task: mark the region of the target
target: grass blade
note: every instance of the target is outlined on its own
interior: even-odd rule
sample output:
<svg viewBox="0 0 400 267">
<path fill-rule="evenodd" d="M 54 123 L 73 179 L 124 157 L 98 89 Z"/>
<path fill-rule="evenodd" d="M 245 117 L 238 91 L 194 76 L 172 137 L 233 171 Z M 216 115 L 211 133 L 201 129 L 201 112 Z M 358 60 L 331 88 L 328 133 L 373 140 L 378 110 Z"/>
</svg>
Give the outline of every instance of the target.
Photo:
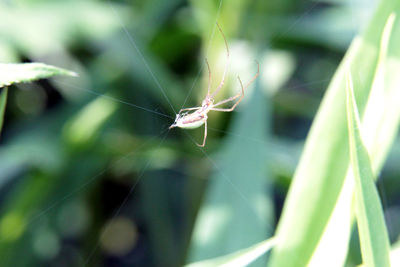
<svg viewBox="0 0 400 267">
<path fill-rule="evenodd" d="M 382 1 L 365 32 L 354 40 L 343 62 L 337 71 L 330 85 L 322 103 L 307 139 L 306 145 L 289 192 L 277 231 L 279 242 L 272 252 L 271 266 L 303 266 L 308 264 L 312 258 L 331 217 L 342 189 L 348 169 L 349 157 L 347 122 L 345 111 L 345 74 L 349 62 L 353 73 L 357 73 L 354 80 L 357 96 L 357 102 L 361 114 L 363 114 L 370 99 L 371 88 L 374 82 L 381 52 L 381 37 L 390 13 L 399 11 L 400 7 L 398 3 L 391 1 Z M 379 131 L 377 141 L 385 137 L 383 146 L 377 146 L 371 157 L 374 167 L 381 167 L 383 160 L 387 154 L 397 129 L 400 115 L 392 100 L 399 99 L 395 93 L 396 83 L 394 77 L 390 89 L 386 94 L 387 100 L 385 112 L 392 110 L 392 115 L 388 117 L 383 116 L 381 123 L 374 131 Z M 399 56 L 394 48 L 400 40 L 397 23 L 393 31 L 393 48 L 387 51 L 393 59 L 398 60 Z M 341 239 L 336 247 L 346 245 L 346 239 Z M 390 75 L 396 75 L 395 68 L 391 68 Z M 348 231 L 347 227 L 342 228 Z"/>
<path fill-rule="evenodd" d="M 45 64 L 41 63 L 34 63 L 12 64 L 8 64 L 0 63 L 0 88 L 11 85 L 17 83 L 29 82 L 37 80 L 51 77 L 57 75 L 77 76 L 77 74 L 71 71 Z"/>
<path fill-rule="evenodd" d="M 6 105 L 8 92 L 8 88 L 6 86 L 5 89 L 4 87 L 0 93 L 0 134 L 2 129 L 2 128 L 4 120 L 4 116 Z"/>
<path fill-rule="evenodd" d="M 250 247 L 228 255 L 208 260 L 197 262 L 191 264 L 185 265 L 188 267 L 192 267 L 225 266 L 223 267 L 234 266 L 236 267 L 241 266 L 246 266 L 270 250 L 274 246 L 275 242 L 275 238 L 271 238 L 254 245 Z"/>
<path fill-rule="evenodd" d="M 382 33 L 377 66 L 375 71 L 374 78 L 362 121 L 364 131 L 363 140 L 368 151 L 370 151 L 371 166 L 374 173 L 378 173 L 394 140 L 398 127 L 400 115 L 400 110 L 397 103 L 400 101 L 400 96 L 397 89 L 400 82 L 397 74 L 400 69 L 400 64 L 396 52 L 395 45 L 390 46 L 390 42 L 393 30 L 396 15 L 393 13 L 389 15 Z M 345 262 L 352 227 L 354 220 L 352 205 L 354 188 L 354 180 L 352 170 L 349 169 L 337 203 L 327 226 L 310 263 L 310 266 L 317 266 L 326 265 L 327 258 L 331 266 L 341 266 Z"/>
<path fill-rule="evenodd" d="M 346 97 L 347 95 L 347 111 L 349 139 L 351 166 L 353 171 L 355 181 L 356 211 L 357 222 L 359 230 L 361 248 L 363 261 L 366 266 L 390 266 L 389 255 L 390 248 L 388 235 L 384 220 L 382 207 L 377 190 L 374 183 L 374 177 L 368 153 L 366 148 L 363 143 L 360 130 L 360 122 L 357 107 L 355 101 L 352 81 L 350 72 L 347 76 Z"/>
</svg>

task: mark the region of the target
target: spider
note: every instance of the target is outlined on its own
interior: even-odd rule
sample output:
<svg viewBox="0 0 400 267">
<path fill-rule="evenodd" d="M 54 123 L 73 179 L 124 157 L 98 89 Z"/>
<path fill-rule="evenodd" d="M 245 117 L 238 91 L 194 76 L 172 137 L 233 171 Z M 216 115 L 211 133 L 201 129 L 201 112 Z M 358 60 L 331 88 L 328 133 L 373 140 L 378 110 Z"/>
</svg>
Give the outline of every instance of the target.
<svg viewBox="0 0 400 267">
<path fill-rule="evenodd" d="M 215 91 L 211 94 L 211 72 L 209 64 L 206 58 L 205 60 L 209 74 L 207 94 L 202 103 L 200 107 L 187 108 L 181 109 L 177 115 L 173 124 L 168 128 L 170 129 L 176 127 L 187 129 L 192 129 L 200 127 L 204 124 L 205 126 L 203 143 L 201 144 L 195 143 L 200 147 L 204 147 L 206 142 L 207 134 L 207 121 L 208 117 L 207 115 L 209 111 L 214 111 L 229 112 L 233 111 L 243 98 L 244 96 L 244 91 L 248 86 L 252 84 L 259 74 L 259 65 L 257 61 L 257 72 L 250 82 L 244 87 L 239 76 L 238 77 L 239 82 L 241 86 L 241 92 L 233 96 L 223 100 L 214 104 L 214 97 L 220 90 L 224 84 L 227 72 L 229 61 L 229 50 L 227 42 L 224 34 L 218 23 L 216 24 L 224 40 L 226 48 L 227 54 L 227 58 L 225 67 L 222 79 L 219 85 Z M 219 106 L 228 102 L 236 100 L 232 107 L 228 108 L 216 108 Z M 181 111 L 195 111 L 190 113 Z"/>
</svg>

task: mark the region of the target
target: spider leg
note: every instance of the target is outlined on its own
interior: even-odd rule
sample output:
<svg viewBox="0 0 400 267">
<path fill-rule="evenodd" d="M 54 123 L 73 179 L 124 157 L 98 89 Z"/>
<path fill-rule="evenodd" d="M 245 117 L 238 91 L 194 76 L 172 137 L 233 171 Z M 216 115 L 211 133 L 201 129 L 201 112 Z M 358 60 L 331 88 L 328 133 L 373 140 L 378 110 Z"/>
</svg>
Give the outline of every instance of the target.
<svg viewBox="0 0 400 267">
<path fill-rule="evenodd" d="M 220 106 L 221 105 L 234 100 L 238 98 L 240 95 L 241 94 L 238 94 L 234 96 L 219 102 L 217 104 L 213 105 L 213 109 L 212 107 L 211 110 L 214 110 L 214 107 Z"/>
<path fill-rule="evenodd" d="M 192 108 L 185 108 L 180 110 L 178 114 L 179 114 L 183 111 L 196 110 L 203 108 L 201 107 L 194 107 Z"/>
<path fill-rule="evenodd" d="M 242 92 L 241 92 L 236 95 L 221 101 L 213 105 L 213 108 L 221 105 L 234 100 L 238 98 L 238 97 L 242 95 L 242 97 L 244 96 L 244 92 L 242 89 Z"/>
<path fill-rule="evenodd" d="M 206 142 L 207 134 L 207 121 L 205 121 L 205 128 L 203 141 L 202 145 L 201 145 L 197 143 L 195 144 L 200 147 L 204 147 Z"/>
<path fill-rule="evenodd" d="M 227 99 L 221 101 L 214 105 L 210 110 L 219 111 L 224 111 L 226 112 L 233 111 L 235 108 L 240 102 L 243 99 L 244 95 L 244 88 L 242 83 L 240 77 L 238 77 L 239 83 L 240 81 L 241 89 L 241 93 L 238 94 L 234 96 Z M 239 97 L 240 95 L 240 97 L 234 104 L 231 108 L 213 108 L 216 106 L 226 103 L 230 101 L 232 101 Z"/>
<path fill-rule="evenodd" d="M 259 74 L 259 63 L 256 61 L 258 69 L 257 68 L 257 72 L 247 85 L 244 88 L 240 77 L 238 77 L 239 83 L 240 81 L 241 88 L 242 90 L 240 95 L 240 93 L 234 96 L 227 99 L 221 101 L 215 104 L 210 110 L 218 111 L 222 111 L 226 112 L 233 111 L 236 106 L 237 106 L 244 96 L 244 90 L 251 85 L 258 76 Z M 221 108 L 213 108 L 215 107 L 234 100 L 239 97 L 240 96 L 239 100 L 230 108 L 225 109 Z"/>
<path fill-rule="evenodd" d="M 224 84 L 227 72 L 229 63 L 229 50 L 225 35 L 224 34 L 218 23 L 216 23 L 217 26 L 224 40 L 226 48 L 227 54 L 227 58 L 223 75 L 222 79 L 219 85 L 216 90 L 212 93 L 211 98 L 215 98 L 214 97 L 219 91 L 223 86 Z"/>
<path fill-rule="evenodd" d="M 209 64 L 207 58 L 205 58 L 205 61 L 208 69 L 209 75 L 208 83 L 207 96 L 211 95 L 210 94 L 211 84 L 211 72 Z"/>
<path fill-rule="evenodd" d="M 258 61 L 256 61 L 257 67 L 257 72 L 245 87 L 244 87 L 245 89 L 251 85 L 259 75 L 259 65 Z"/>
</svg>

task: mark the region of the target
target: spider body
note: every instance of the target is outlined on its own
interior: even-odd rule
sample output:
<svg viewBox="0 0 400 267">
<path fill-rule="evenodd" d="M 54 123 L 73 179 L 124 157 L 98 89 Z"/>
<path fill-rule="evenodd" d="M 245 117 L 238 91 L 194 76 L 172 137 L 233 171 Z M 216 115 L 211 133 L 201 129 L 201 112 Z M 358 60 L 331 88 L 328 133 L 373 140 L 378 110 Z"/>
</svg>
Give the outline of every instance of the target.
<svg viewBox="0 0 400 267">
<path fill-rule="evenodd" d="M 226 39 L 220 27 L 217 22 L 217 26 L 224 40 L 226 48 L 227 54 L 227 59 L 222 79 L 219 85 L 215 91 L 211 95 L 211 71 L 207 59 L 205 61 L 207 65 L 209 74 L 208 89 L 207 94 L 200 107 L 197 107 L 181 109 L 177 115 L 173 124 L 169 128 L 179 127 L 185 129 L 193 129 L 205 125 L 204 137 L 202 145 L 196 143 L 199 147 L 204 147 L 205 145 L 207 134 L 207 121 L 208 117 L 207 115 L 209 111 L 216 111 L 229 112 L 234 110 L 244 96 L 244 89 L 248 87 L 259 75 L 259 66 L 257 62 L 258 69 L 256 74 L 249 83 L 244 87 L 242 83 L 240 77 L 238 77 L 239 82 L 241 86 L 241 92 L 231 97 L 214 104 L 214 97 L 224 85 L 225 79 L 227 72 L 229 60 L 229 50 Z M 235 101 L 233 100 L 237 100 L 231 108 L 216 108 L 219 106 L 228 102 Z M 182 111 L 193 111 L 192 113 L 186 112 L 182 113 Z"/>
<path fill-rule="evenodd" d="M 177 122 L 170 126 L 170 128 L 177 127 L 185 129 L 193 129 L 197 128 L 201 126 L 205 123 L 208 118 L 207 115 L 201 114 L 197 112 L 196 112 L 192 114 L 182 114 L 185 116 L 178 118 L 177 116 Z"/>
<path fill-rule="evenodd" d="M 206 123 L 206 122 L 208 118 L 207 113 L 209 112 L 213 105 L 213 101 L 210 99 L 206 98 L 203 102 L 201 107 L 195 111 L 191 113 L 187 112 L 183 113 L 179 112 L 176 116 L 175 122 L 169 127 L 170 129 L 176 127 L 182 128 L 185 129 L 194 129 L 199 127 Z"/>
</svg>

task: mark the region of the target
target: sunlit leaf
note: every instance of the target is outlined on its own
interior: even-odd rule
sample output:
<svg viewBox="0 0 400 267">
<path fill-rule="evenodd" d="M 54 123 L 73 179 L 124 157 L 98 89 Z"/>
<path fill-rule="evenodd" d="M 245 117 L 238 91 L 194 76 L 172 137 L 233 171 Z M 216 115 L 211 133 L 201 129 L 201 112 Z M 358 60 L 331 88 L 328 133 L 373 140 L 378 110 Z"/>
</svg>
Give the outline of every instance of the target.
<svg viewBox="0 0 400 267">
<path fill-rule="evenodd" d="M 77 76 L 77 74 L 71 71 L 45 64 L 41 63 L 34 63 L 12 64 L 8 64 L 0 63 L 0 88 L 11 85 L 17 83 L 29 82 L 37 80 L 51 77 L 57 75 Z"/>
<path fill-rule="evenodd" d="M 397 72 L 400 71 L 400 66 L 399 55 L 395 46 L 390 46 L 390 42 L 394 23 L 395 14 L 393 12 L 387 19 L 380 40 L 380 47 L 378 55 L 378 60 L 374 74 L 370 92 L 362 121 L 364 132 L 364 143 L 370 153 L 371 162 L 374 173 L 378 173 L 382 166 L 384 160 L 392 144 L 398 128 L 400 113 L 398 102 L 400 101 L 400 96 L 397 89 L 400 82 Z M 348 169 L 345 181 L 331 217 L 310 263 L 311 266 L 319 266 L 322 264 L 326 265 L 326 259 L 329 259 L 330 266 L 337 266 L 343 264 L 346 257 L 354 216 L 352 201 L 353 201 L 354 180 L 352 171 Z"/>
<path fill-rule="evenodd" d="M 306 142 L 305 148 L 289 192 L 278 228 L 279 242 L 272 252 L 272 266 L 297 266 L 307 265 L 313 256 L 335 208 L 347 174 L 349 159 L 349 153 L 347 141 L 347 126 L 345 110 L 345 66 L 342 62 L 329 87 Z M 399 4 L 391 1 L 382 1 L 365 32 L 354 40 L 343 61 L 350 65 L 354 78 L 358 106 L 361 114 L 364 114 L 370 94 L 379 60 L 382 33 L 390 13 L 399 11 Z M 397 131 L 399 114 L 394 103 L 398 98 L 394 90 L 397 86 L 394 78 L 389 87 L 387 102 L 385 112 L 391 110 L 391 115 L 382 118 L 387 121 L 374 129 L 380 133 L 380 138 L 375 138 L 375 142 L 381 142 L 380 146 L 373 144 L 378 149 L 371 154 L 371 159 L 380 169 Z M 347 245 L 348 238 L 344 238 L 349 232 L 349 223 L 342 221 L 341 227 L 336 227 L 337 231 L 329 236 L 343 238 L 337 239 L 338 243 L 330 242 L 332 246 L 343 248 Z M 399 37 L 398 26 L 396 22 L 393 32 L 393 49 L 391 53 L 394 60 L 390 74 L 394 77 L 396 73 L 396 62 L 398 55 L 394 48 L 399 45 Z M 346 256 L 347 249 L 340 249 L 340 256 L 330 253 L 331 258 L 343 262 Z M 350 209 L 343 209 L 346 217 L 350 218 Z M 351 188 L 347 193 L 351 192 Z"/>
<path fill-rule="evenodd" d="M 390 248 L 388 235 L 385 224 L 382 207 L 377 190 L 374 183 L 374 177 L 368 153 L 363 143 L 361 133 L 359 117 L 357 107 L 355 102 L 353 86 L 350 73 L 347 73 L 347 80 L 346 92 L 347 100 L 347 112 L 349 136 L 351 167 L 353 171 L 355 182 L 355 191 L 356 201 L 355 210 L 357 218 L 363 262 L 367 266 L 389 266 L 389 252 Z"/>
<path fill-rule="evenodd" d="M 192 263 L 185 266 L 190 267 L 203 267 L 222 266 L 227 267 L 231 266 L 233 267 L 246 266 L 251 263 L 256 259 L 271 249 L 275 243 L 275 240 L 272 238 L 261 242 L 248 248 L 244 249 L 228 255 L 213 259 Z"/>
</svg>

